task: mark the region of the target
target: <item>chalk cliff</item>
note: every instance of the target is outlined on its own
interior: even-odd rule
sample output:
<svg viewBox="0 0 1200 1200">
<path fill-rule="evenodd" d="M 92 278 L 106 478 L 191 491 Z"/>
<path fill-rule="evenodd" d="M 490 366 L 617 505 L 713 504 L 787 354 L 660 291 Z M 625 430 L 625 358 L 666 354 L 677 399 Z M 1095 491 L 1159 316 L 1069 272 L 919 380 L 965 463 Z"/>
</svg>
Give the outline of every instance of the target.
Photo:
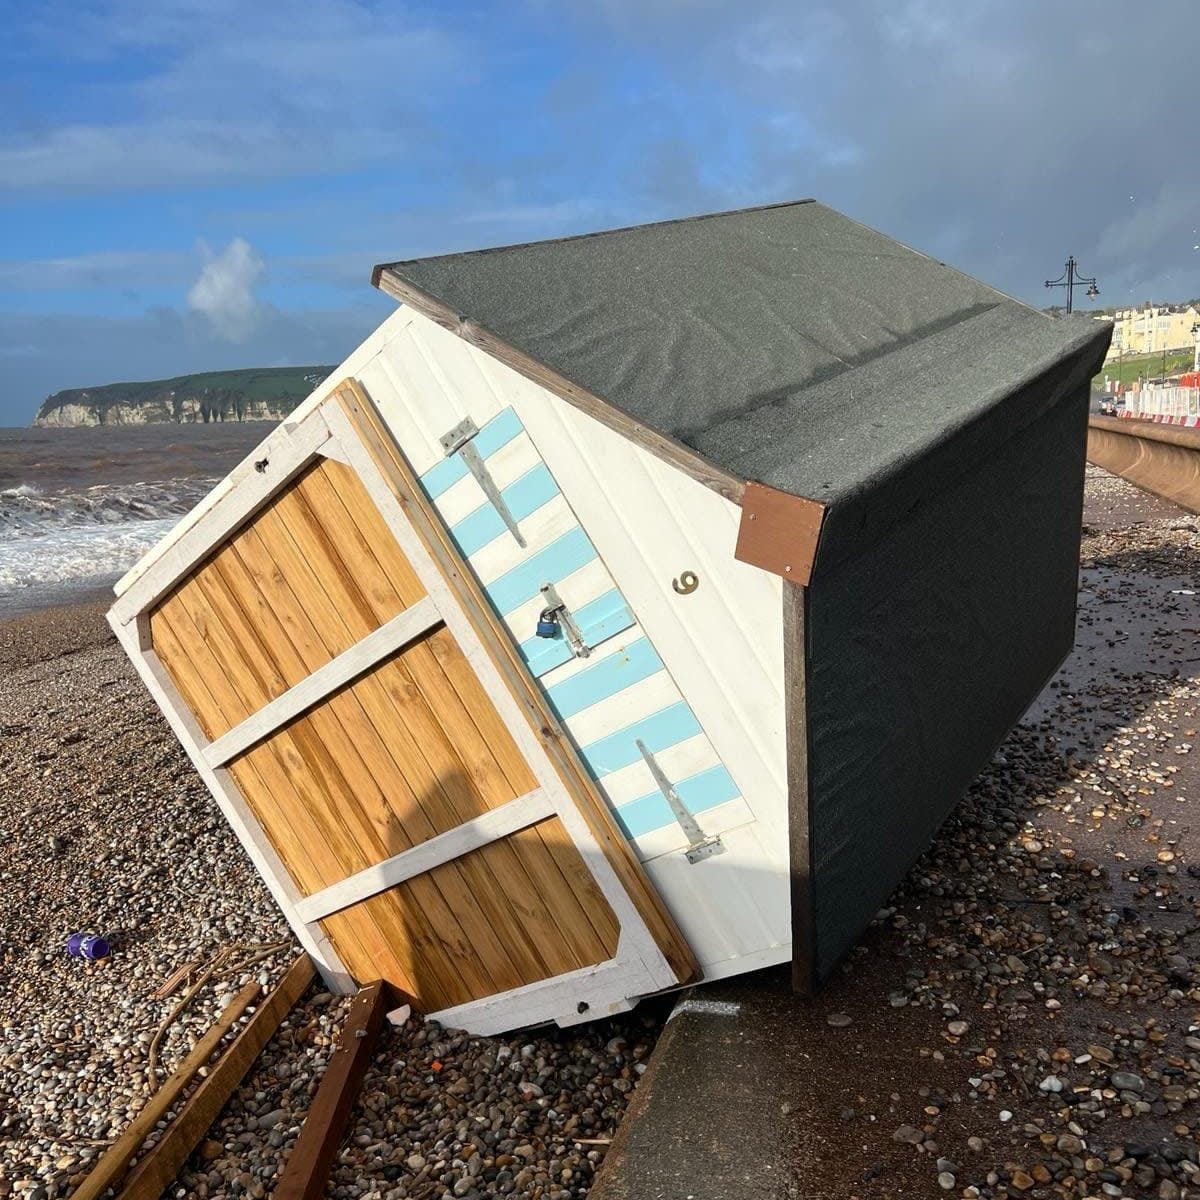
<svg viewBox="0 0 1200 1200">
<path fill-rule="evenodd" d="M 278 420 L 291 411 L 334 369 L 329 365 L 300 367 L 268 368 L 202 373 L 154 381 L 115 384 L 61 391 L 48 397 L 39 408 L 34 424 L 40 426 L 124 425 L 154 423 L 196 423 L 218 421 Z"/>
</svg>

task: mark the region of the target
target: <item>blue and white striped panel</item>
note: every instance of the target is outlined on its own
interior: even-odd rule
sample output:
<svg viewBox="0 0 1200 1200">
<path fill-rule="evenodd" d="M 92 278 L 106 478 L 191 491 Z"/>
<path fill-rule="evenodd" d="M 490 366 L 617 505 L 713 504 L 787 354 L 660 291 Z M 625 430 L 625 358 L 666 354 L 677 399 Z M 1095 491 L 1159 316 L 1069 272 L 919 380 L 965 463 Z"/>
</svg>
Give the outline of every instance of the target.
<svg viewBox="0 0 1200 1200">
<path fill-rule="evenodd" d="M 512 409 L 506 409 L 481 428 L 473 442 L 528 544 L 521 549 L 457 453 L 426 472 L 421 481 L 558 716 L 578 746 L 585 761 L 631 839 L 674 824 L 674 817 L 635 744 L 642 740 L 695 814 L 739 796 L 738 790 L 625 601 Z M 533 632 L 543 604 L 540 587 L 551 581 L 571 611 L 593 653 L 586 659 L 574 658 L 564 638 L 538 639 Z"/>
</svg>

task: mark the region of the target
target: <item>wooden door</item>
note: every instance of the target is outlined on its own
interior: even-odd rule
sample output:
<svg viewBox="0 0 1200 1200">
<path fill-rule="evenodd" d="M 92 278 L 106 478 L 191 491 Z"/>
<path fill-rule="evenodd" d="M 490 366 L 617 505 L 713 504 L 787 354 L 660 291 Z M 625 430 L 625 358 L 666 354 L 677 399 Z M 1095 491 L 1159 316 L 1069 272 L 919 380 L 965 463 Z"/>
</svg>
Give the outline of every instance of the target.
<svg viewBox="0 0 1200 1200">
<path fill-rule="evenodd" d="M 383 978 L 444 1023 L 486 1033 L 551 1019 L 564 1024 L 618 1011 L 640 995 L 677 985 L 695 973 L 692 955 L 543 700 L 368 398 L 357 385 L 345 384 L 303 420 L 275 432 L 201 516 L 127 588 L 109 618 L 305 944 L 335 986 Z"/>
</svg>

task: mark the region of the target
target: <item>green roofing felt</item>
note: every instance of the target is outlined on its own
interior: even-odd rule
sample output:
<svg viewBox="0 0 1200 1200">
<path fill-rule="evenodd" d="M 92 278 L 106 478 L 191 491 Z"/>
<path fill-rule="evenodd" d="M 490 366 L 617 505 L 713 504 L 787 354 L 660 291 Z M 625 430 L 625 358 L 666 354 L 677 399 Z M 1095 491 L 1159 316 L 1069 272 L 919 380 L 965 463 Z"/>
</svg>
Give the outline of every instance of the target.
<svg viewBox="0 0 1200 1200">
<path fill-rule="evenodd" d="M 1106 347 L 1110 327 L 1090 320 L 1052 318 L 816 202 L 804 201 L 562 239 L 395 263 L 378 268 L 448 308 L 731 474 L 839 506 L 886 485 L 966 431 L 971 454 L 983 454 L 1026 418 L 1010 404 L 1032 380 L 1075 361 L 1088 364 Z M 1003 418 L 989 436 L 972 427 Z"/>
</svg>

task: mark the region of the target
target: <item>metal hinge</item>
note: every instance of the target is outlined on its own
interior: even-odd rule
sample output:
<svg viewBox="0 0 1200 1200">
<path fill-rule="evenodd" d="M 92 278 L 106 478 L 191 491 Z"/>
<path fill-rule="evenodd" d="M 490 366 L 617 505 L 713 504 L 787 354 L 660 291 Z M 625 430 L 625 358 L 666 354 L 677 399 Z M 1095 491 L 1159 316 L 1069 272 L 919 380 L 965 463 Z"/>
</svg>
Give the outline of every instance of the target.
<svg viewBox="0 0 1200 1200">
<path fill-rule="evenodd" d="M 706 836 L 694 816 L 686 806 L 652 754 L 641 739 L 636 739 L 635 744 L 647 765 L 658 787 L 666 799 L 676 820 L 690 843 L 685 853 L 689 863 L 694 864 L 726 851 L 719 836 Z"/>
<path fill-rule="evenodd" d="M 478 451 L 470 442 L 480 432 L 474 421 L 467 416 L 439 439 L 446 458 L 457 452 L 489 500 L 520 547 L 525 548 L 526 542 L 513 515 Z"/>
</svg>

